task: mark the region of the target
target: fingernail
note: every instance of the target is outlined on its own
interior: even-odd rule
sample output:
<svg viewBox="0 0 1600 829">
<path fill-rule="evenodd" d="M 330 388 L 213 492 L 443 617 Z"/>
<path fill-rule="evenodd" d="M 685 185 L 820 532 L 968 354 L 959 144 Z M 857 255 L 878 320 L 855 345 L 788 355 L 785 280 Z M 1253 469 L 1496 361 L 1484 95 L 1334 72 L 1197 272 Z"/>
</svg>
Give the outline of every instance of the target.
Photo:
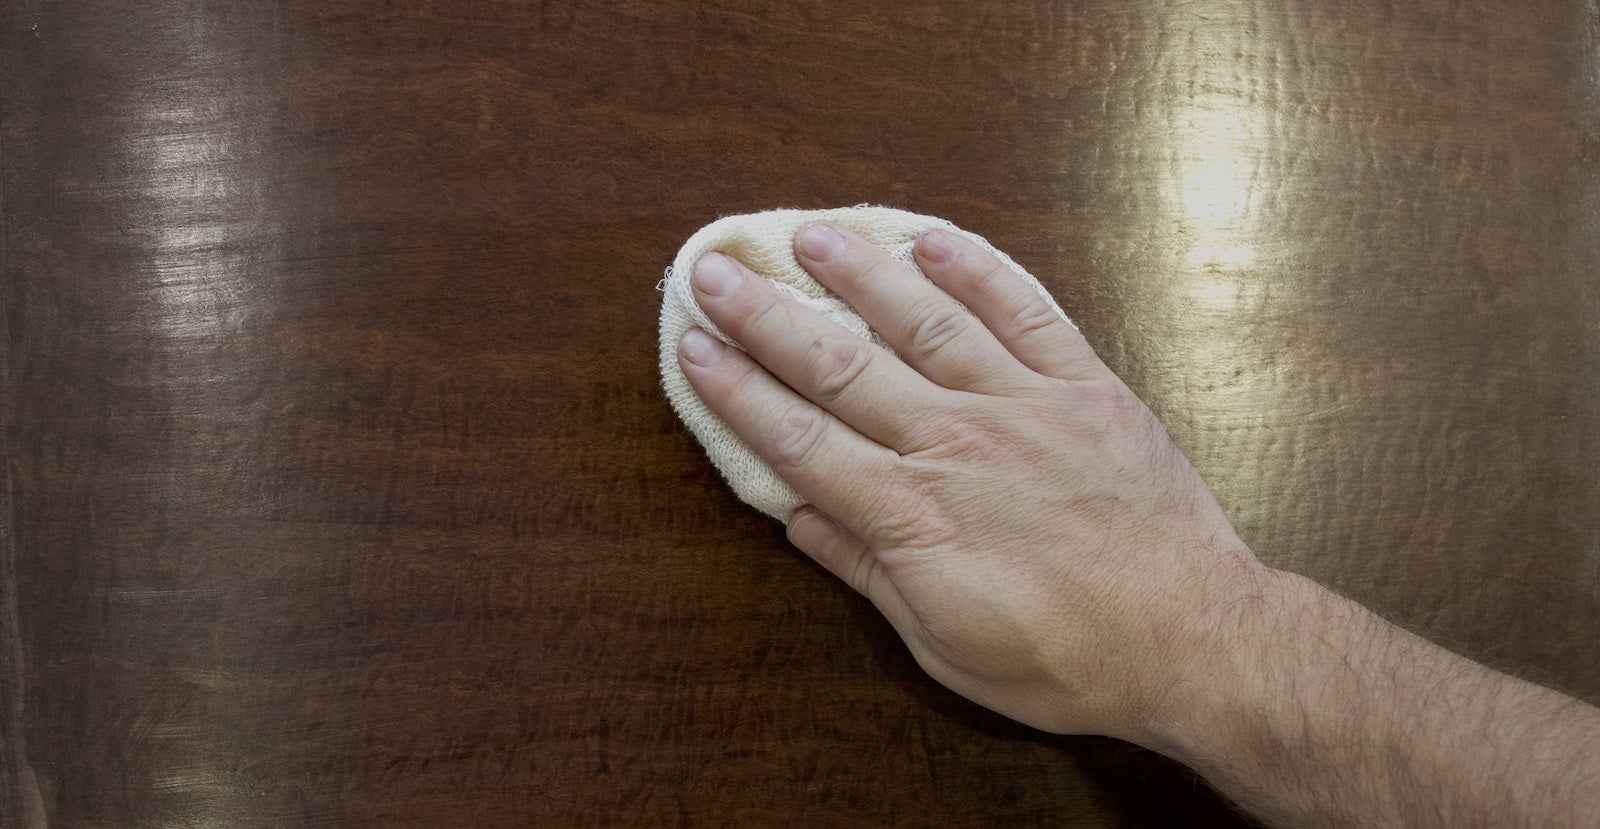
<svg viewBox="0 0 1600 829">
<path fill-rule="evenodd" d="M 702 366 L 710 366 L 721 358 L 728 348 L 725 344 L 702 329 L 694 328 L 687 332 L 680 340 L 679 349 L 683 357 L 690 362 Z"/>
<path fill-rule="evenodd" d="M 826 224 L 814 223 L 801 229 L 797 237 L 797 245 L 802 254 L 815 261 L 826 261 L 832 259 L 844 250 L 846 241 L 842 235 Z"/>
<path fill-rule="evenodd" d="M 946 231 L 935 229 L 930 229 L 921 234 L 917 241 L 917 251 L 925 260 L 935 263 L 941 263 L 949 261 L 954 258 L 958 251 L 958 246 L 953 236 Z"/>
<path fill-rule="evenodd" d="M 736 264 L 727 256 L 718 252 L 711 252 L 700 258 L 695 266 L 691 284 L 703 293 L 713 296 L 722 296 L 732 293 L 741 282 L 742 276 Z"/>
</svg>

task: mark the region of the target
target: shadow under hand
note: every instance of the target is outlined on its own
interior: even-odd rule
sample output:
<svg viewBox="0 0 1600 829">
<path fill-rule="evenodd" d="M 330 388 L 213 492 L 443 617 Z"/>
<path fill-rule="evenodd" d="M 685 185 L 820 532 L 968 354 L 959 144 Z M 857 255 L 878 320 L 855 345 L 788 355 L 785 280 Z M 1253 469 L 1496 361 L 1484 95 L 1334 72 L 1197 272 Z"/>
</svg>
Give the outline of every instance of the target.
<svg viewBox="0 0 1600 829">
<path fill-rule="evenodd" d="M 845 600 L 855 623 L 865 637 L 881 670 L 900 690 L 961 730 L 978 734 L 990 740 L 1031 743 L 1070 756 L 1075 762 L 1082 782 L 1092 789 L 1087 796 L 1114 816 L 1114 825 L 1121 827 L 1253 827 L 1261 825 L 1234 809 L 1188 766 L 1131 743 L 1109 737 L 1052 735 L 1022 724 L 968 700 L 936 682 L 922 670 L 896 632 L 871 602 L 818 567 L 818 571 Z M 1041 784 L 1053 788 L 1063 781 L 1045 781 Z M 1004 804 L 997 804 L 997 811 L 1004 811 Z"/>
</svg>

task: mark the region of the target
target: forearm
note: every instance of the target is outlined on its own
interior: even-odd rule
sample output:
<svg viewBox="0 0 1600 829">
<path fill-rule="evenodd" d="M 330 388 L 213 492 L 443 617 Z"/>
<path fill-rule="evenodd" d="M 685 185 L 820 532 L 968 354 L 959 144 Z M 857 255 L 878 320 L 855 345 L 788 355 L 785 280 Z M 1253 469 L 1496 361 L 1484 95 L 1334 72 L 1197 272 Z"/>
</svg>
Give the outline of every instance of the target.
<svg viewBox="0 0 1600 829">
<path fill-rule="evenodd" d="M 1492 671 L 1391 625 L 1357 605 L 1294 575 L 1277 574 L 1223 625 L 1218 641 L 1162 706 L 1144 743 L 1186 762 L 1249 811 L 1277 825 L 1593 825 L 1600 821 L 1600 711 L 1556 692 Z"/>
</svg>

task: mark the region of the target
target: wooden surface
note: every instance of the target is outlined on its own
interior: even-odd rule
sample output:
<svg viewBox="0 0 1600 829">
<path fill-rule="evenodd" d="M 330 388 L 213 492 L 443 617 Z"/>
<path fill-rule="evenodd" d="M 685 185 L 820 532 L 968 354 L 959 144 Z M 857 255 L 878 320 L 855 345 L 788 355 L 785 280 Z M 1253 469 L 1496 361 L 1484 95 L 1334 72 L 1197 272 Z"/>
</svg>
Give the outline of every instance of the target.
<svg viewBox="0 0 1600 829">
<path fill-rule="evenodd" d="M 736 503 L 671 414 L 655 380 L 656 281 L 683 239 L 716 216 L 768 207 L 882 203 L 945 216 L 991 240 L 1042 277 L 1112 365 L 1153 405 L 1264 560 L 1323 580 L 1454 649 L 1591 698 L 1600 694 L 1600 75 L 1593 2 L 1466 3 L 1443 0 L 959 2 L 267 2 L 5 0 L 0 60 L 4 310 L 5 541 L 0 602 L 0 759 L 6 820 L 70 826 L 393 825 L 1157 825 L 1237 821 L 1183 769 L 1109 739 L 1045 737 L 976 708 L 928 681 L 869 606 L 789 549 L 778 526 Z"/>
</svg>

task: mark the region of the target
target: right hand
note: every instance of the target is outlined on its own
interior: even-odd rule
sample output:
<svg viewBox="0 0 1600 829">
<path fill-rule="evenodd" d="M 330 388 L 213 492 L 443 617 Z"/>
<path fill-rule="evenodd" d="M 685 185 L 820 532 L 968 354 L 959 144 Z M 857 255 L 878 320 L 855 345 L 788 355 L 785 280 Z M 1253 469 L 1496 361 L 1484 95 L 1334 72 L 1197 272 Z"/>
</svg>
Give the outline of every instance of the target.
<svg viewBox="0 0 1600 829">
<path fill-rule="evenodd" d="M 896 353 L 876 348 L 785 297 L 740 263 L 714 253 L 699 262 L 691 284 L 708 316 L 746 350 L 742 353 L 693 330 L 679 351 L 686 375 L 706 404 L 810 503 L 791 516 L 788 534 L 797 547 L 875 602 L 933 678 L 984 706 L 1051 732 L 1108 734 L 1138 741 L 1163 698 L 1203 660 L 1270 571 L 1249 554 L 1200 478 L 1146 407 L 1095 355 L 1078 331 L 992 255 L 958 235 L 931 230 L 914 247 L 927 280 L 841 227 L 811 224 L 796 237 L 797 258 L 818 281 L 850 302 Z"/>
</svg>

